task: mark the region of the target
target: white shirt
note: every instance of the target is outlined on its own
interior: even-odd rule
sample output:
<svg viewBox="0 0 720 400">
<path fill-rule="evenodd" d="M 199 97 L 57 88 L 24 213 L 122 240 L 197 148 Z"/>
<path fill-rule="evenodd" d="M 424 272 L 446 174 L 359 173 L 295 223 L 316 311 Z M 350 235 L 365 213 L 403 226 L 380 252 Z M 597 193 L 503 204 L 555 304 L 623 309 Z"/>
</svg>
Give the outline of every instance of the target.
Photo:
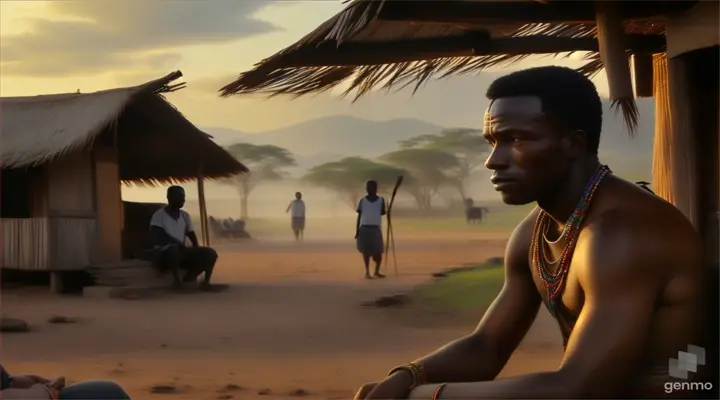
<svg viewBox="0 0 720 400">
<path fill-rule="evenodd" d="M 290 204 L 290 210 L 291 218 L 305 218 L 305 206 L 304 201 L 299 199 L 294 199 Z"/>
<path fill-rule="evenodd" d="M 191 221 L 190 215 L 185 210 L 179 210 L 179 217 L 177 220 L 167 213 L 164 207 L 155 212 L 152 216 L 150 222 L 150 226 L 154 226 L 162 228 L 167 234 L 185 244 L 186 234 L 194 231 Z"/>
<path fill-rule="evenodd" d="M 357 212 L 360 213 L 360 226 L 376 226 L 381 227 L 382 223 L 382 214 L 385 209 L 385 203 L 384 198 L 380 197 L 376 200 L 372 202 L 365 197 L 363 197 L 358 204 Z"/>
</svg>

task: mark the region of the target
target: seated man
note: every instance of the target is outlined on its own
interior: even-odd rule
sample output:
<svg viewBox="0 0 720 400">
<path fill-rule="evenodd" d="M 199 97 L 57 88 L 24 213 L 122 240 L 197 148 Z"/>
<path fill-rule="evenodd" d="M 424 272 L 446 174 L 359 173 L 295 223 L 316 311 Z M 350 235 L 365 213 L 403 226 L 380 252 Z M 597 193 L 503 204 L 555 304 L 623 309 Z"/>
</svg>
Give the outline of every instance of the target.
<svg viewBox="0 0 720 400">
<path fill-rule="evenodd" d="M 514 229 L 506 249 L 504 287 L 473 332 L 412 363 L 394 369 L 382 382 L 366 384 L 355 399 L 500 399 L 657 398 L 666 396 L 666 384 L 674 380 L 669 375 L 668 359 L 678 359 L 678 351 L 688 351 L 688 345 L 702 345 L 703 274 L 700 239 L 690 222 L 672 205 L 636 185 L 613 175 L 597 158 L 602 122 L 602 103 L 592 82 L 574 70 L 558 67 L 542 67 L 515 72 L 498 79 L 488 88 L 489 105 L 483 135 L 493 148 L 485 166 L 494 172 L 491 179 L 505 204 L 520 205 L 536 202 L 538 206 Z M 558 322 L 566 351 L 558 369 L 495 380 L 533 323 L 543 303 Z"/>
<path fill-rule="evenodd" d="M 124 390 L 114 382 L 98 380 L 80 382 L 69 386 L 65 386 L 65 381 L 63 377 L 52 380 L 33 375 L 21 375 L 11 376 L 0 364 L 0 399 L 7 400 L 17 400 L 24 399 L 39 400 L 43 399 L 52 400 L 131 400 Z"/>
<path fill-rule="evenodd" d="M 157 266 L 162 269 L 170 269 L 173 277 L 173 284 L 175 288 L 181 288 L 184 283 L 195 283 L 199 275 L 204 273 L 204 278 L 200 288 L 207 290 L 211 289 L 210 280 L 218 255 L 212 248 L 199 246 L 198 240 L 193 228 L 189 214 L 182 209 L 185 202 L 185 193 L 183 188 L 179 186 L 170 186 L 167 191 L 168 205 L 155 212 L 150 220 L 151 238 L 154 248 L 154 260 Z M 185 247 L 186 237 L 192 243 L 192 247 Z M 185 276 L 180 279 L 180 270 L 186 270 Z"/>
</svg>

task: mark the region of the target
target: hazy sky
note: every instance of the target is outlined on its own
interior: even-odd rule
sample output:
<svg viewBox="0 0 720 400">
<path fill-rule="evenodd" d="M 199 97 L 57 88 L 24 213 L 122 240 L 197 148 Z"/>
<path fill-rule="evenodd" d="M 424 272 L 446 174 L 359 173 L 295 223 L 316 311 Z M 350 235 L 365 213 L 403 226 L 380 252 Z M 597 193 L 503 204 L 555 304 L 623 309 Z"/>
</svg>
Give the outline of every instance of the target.
<svg viewBox="0 0 720 400">
<path fill-rule="evenodd" d="M 481 117 L 483 110 L 478 109 L 477 115 L 452 115 L 450 102 L 470 102 L 482 96 L 485 88 L 459 91 L 460 81 L 447 80 L 420 91 L 413 100 L 406 95 L 373 96 L 371 100 L 351 106 L 348 99 L 340 99 L 333 94 L 291 100 L 285 99 L 264 100 L 260 97 L 223 99 L 216 95 L 218 89 L 255 63 L 291 44 L 342 9 L 344 4 L 338 0 L 296 1 L 241 0 L 190 1 L 185 0 L 92 0 L 64 1 L 0 1 L 0 96 L 19 96 L 80 91 L 87 92 L 121 86 L 136 85 L 178 69 L 182 70 L 188 88 L 167 96 L 195 125 L 225 127 L 250 132 L 271 129 L 326 115 L 349 114 L 372 119 L 386 119 L 396 117 L 414 117 L 444 125 L 454 124 L 465 125 Z M 541 64 L 579 65 L 579 61 L 546 59 L 525 62 L 517 67 Z M 595 78 L 601 91 L 605 90 L 604 75 Z M 447 107 L 421 107 L 430 100 L 435 104 L 447 104 Z"/>
</svg>

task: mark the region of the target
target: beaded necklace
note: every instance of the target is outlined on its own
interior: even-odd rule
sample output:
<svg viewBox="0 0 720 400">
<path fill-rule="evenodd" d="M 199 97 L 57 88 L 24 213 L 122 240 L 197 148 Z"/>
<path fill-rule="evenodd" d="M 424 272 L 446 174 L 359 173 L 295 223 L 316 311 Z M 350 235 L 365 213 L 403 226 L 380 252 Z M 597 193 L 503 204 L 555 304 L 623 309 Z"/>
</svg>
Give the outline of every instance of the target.
<svg viewBox="0 0 720 400">
<path fill-rule="evenodd" d="M 588 182 L 576 207 L 566 223 L 560 237 L 565 237 L 566 241 L 559 257 L 553 264 L 557 263 L 557 268 L 554 273 L 548 270 L 547 259 L 544 252 L 543 237 L 549 227 L 551 219 L 547 213 L 541 210 L 537 217 L 533 232 L 531 248 L 531 257 L 540 278 L 546 288 L 548 297 L 548 308 L 550 312 L 561 324 L 560 305 L 560 298 L 563 292 L 572 257 L 579 235 L 581 226 L 586 216 L 595 192 L 603 178 L 612 171 L 606 166 L 601 164 Z M 560 329 L 563 335 L 563 347 L 566 347 L 568 338 L 564 329 Z"/>
</svg>

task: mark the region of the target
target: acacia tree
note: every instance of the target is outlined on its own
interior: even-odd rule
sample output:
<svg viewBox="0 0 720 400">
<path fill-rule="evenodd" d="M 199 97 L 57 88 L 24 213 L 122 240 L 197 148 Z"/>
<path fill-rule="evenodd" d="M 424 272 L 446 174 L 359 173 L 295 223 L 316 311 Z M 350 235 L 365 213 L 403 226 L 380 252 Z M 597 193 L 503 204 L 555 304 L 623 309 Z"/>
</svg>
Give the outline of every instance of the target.
<svg viewBox="0 0 720 400">
<path fill-rule="evenodd" d="M 454 156 L 458 165 L 445 171 L 450 185 L 458 192 L 462 199 L 466 199 L 470 184 L 469 180 L 473 172 L 483 165 L 490 149 L 489 144 L 480 136 L 481 130 L 472 128 L 450 128 L 442 131 L 436 135 L 422 135 L 400 142 L 401 147 L 405 149 L 430 149 L 443 151 Z"/>
<path fill-rule="evenodd" d="M 379 158 L 383 161 L 408 171 L 414 179 L 407 184 L 407 190 L 414 198 L 420 210 L 425 211 L 432 209 L 432 200 L 440 188 L 449 182 L 448 172 L 458 168 L 458 161 L 455 156 L 447 152 L 435 149 L 423 148 L 407 148 L 387 153 Z"/>
<path fill-rule="evenodd" d="M 367 180 L 376 180 L 381 187 L 392 187 L 397 177 L 401 175 L 406 176 L 406 180 L 411 179 L 403 169 L 358 157 L 349 157 L 336 161 L 322 164 L 315 166 L 309 170 L 302 180 L 313 185 L 325 188 L 336 193 L 342 202 L 355 209 L 358 199 L 364 194 L 364 185 Z"/>
<path fill-rule="evenodd" d="M 241 218 L 246 220 L 249 216 L 248 209 L 248 198 L 252 191 L 260 184 L 264 182 L 277 181 L 286 177 L 287 173 L 284 169 L 296 165 L 296 161 L 293 155 L 287 149 L 272 145 L 257 145 L 246 143 L 236 143 L 227 148 L 228 152 L 248 167 L 249 172 L 245 174 L 234 176 L 223 181 L 228 184 L 236 188 L 240 196 L 241 208 Z"/>
</svg>

